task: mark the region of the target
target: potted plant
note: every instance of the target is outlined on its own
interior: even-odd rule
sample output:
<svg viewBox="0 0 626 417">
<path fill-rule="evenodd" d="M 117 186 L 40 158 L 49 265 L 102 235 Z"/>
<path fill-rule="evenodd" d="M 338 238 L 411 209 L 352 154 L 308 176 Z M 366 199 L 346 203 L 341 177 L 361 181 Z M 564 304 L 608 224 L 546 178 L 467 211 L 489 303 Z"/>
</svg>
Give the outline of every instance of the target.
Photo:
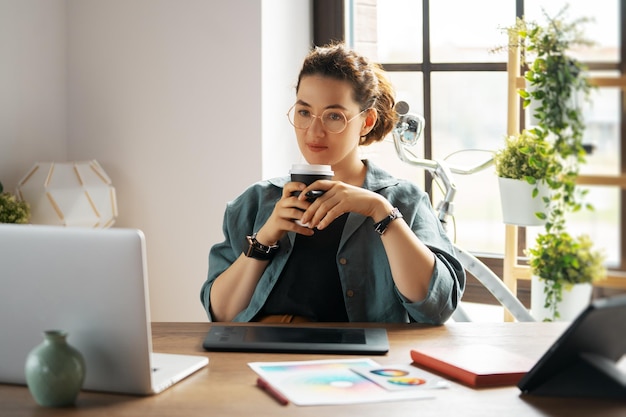
<svg viewBox="0 0 626 417">
<path fill-rule="evenodd" d="M 531 294 L 531 313 L 535 318 L 550 321 L 561 319 L 568 320 L 573 320 L 590 301 L 592 293 L 593 283 L 605 277 L 606 271 L 604 264 L 605 256 L 603 252 L 593 249 L 593 243 L 588 235 L 581 235 L 575 238 L 566 232 L 562 231 L 557 233 L 547 233 L 538 235 L 534 247 L 528 248 L 529 263 L 533 273 L 533 290 Z"/>
<path fill-rule="evenodd" d="M 536 130 L 532 129 L 505 138 L 505 146 L 494 154 L 494 163 L 499 182 L 503 219 L 505 223 L 526 226 L 544 225 L 546 216 L 545 208 L 550 198 L 549 180 L 555 176 L 560 169 L 559 161 L 550 142 L 538 136 Z"/>
<path fill-rule="evenodd" d="M 8 192 L 4 192 L 2 184 L 0 182 L 0 223 L 14 223 L 25 224 L 29 222 L 30 216 L 30 208 L 27 202 L 17 200 L 15 196 Z"/>
<path fill-rule="evenodd" d="M 582 35 L 581 26 L 589 20 L 584 17 L 567 23 L 564 19 L 567 6 L 553 18 L 545 15 L 547 22 L 544 26 L 518 19 L 515 26 L 506 29 L 512 39 L 518 39 L 523 64 L 527 69 L 524 74 L 528 87 L 518 90 L 525 109 L 534 104 L 533 116 L 537 122 L 532 131 L 539 144 L 549 143 L 554 160 L 545 180 L 550 189 L 550 197 L 545 199 L 545 211 L 535 213 L 545 221 L 545 232 L 537 237 L 536 245 L 525 252 L 529 255 L 531 272 L 547 289 L 541 290 L 531 287 L 531 294 L 544 293 L 544 304 L 551 311 L 550 320 L 560 318 L 559 306 L 564 297 L 563 289 L 578 283 L 591 283 L 602 277 L 607 272 L 601 265 L 605 258 L 592 249 L 592 243 L 588 236 L 574 238 L 567 232 L 566 215 L 584 208 L 593 209 L 591 205 L 584 202 L 587 191 L 576 185 L 581 165 L 586 162 L 586 152 L 583 143 L 584 123 L 580 98 L 588 100 L 591 87 L 586 75 L 584 66 L 568 53 L 574 45 L 591 45 Z M 583 305 L 589 302 L 590 294 Z"/>
</svg>

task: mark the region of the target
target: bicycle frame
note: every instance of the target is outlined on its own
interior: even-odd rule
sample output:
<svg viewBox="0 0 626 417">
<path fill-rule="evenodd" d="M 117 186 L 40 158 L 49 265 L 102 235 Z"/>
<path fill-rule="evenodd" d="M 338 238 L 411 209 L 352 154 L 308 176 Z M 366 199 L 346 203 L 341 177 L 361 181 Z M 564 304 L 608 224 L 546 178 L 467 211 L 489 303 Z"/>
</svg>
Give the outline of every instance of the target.
<svg viewBox="0 0 626 417">
<path fill-rule="evenodd" d="M 451 167 L 445 160 L 434 160 L 419 158 L 409 148 L 414 145 L 421 134 L 424 123 L 421 116 L 406 113 L 400 115 L 400 119 L 392 133 L 396 152 L 400 159 L 404 162 L 426 170 L 442 185 L 445 191 L 443 200 L 436 207 L 438 218 L 447 231 L 447 218 L 453 215 L 454 204 L 457 188 L 451 173 L 469 175 L 483 170 L 493 163 L 493 156 L 486 161 L 470 168 Z M 484 286 L 517 321 L 524 322 L 531 322 L 536 321 L 526 308 L 513 293 L 494 272 L 476 257 L 463 249 L 453 242 L 457 258 L 461 263 L 466 271 L 470 273 Z M 472 321 L 460 304 L 453 315 L 454 321 Z M 407 129 L 410 133 L 407 141 Z"/>
</svg>

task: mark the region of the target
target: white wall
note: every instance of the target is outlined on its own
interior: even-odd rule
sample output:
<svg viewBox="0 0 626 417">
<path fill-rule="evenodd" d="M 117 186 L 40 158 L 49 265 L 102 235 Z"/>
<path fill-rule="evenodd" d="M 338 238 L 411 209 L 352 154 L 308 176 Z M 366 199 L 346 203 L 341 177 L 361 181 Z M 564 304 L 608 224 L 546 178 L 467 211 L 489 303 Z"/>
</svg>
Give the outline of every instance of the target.
<svg viewBox="0 0 626 417">
<path fill-rule="evenodd" d="M 67 131 L 67 111 L 66 106 L 67 88 L 65 0 L 0 0 L 0 180 L 7 191 L 13 191 L 22 176 L 39 160 L 65 160 L 67 153 L 66 145 Z"/>
<path fill-rule="evenodd" d="M 227 2 L 204 0 L 0 0 L 0 26 L 20 16 L 28 29 L 10 27 L 12 34 L 31 34 L 15 46 L 31 61 L 42 53 L 41 38 L 50 43 L 56 40 L 51 53 L 47 46 L 39 72 L 24 76 L 24 88 L 16 88 L 0 107 L 17 114 L 16 120 L 24 119 L 21 128 L 34 118 L 53 119 L 55 129 L 43 128 L 29 135 L 34 148 L 47 150 L 37 152 L 21 140 L 16 152 L 16 126 L 0 124 L 0 180 L 10 189 L 36 160 L 67 160 L 97 159 L 111 178 L 117 192 L 119 216 L 116 226 L 142 228 L 147 238 L 152 317 L 156 321 L 203 321 L 207 319 L 199 300 L 199 290 L 206 277 L 209 247 L 222 239 L 221 224 L 225 204 L 251 183 L 275 172 L 265 167 L 288 167 L 294 158 L 283 116 L 295 96 L 291 88 L 300 60 L 310 45 L 310 1 L 279 0 L 231 0 Z M 47 95 L 44 108 L 25 86 L 35 81 L 44 85 Z M 53 93 L 49 73 L 56 74 L 64 82 Z M 0 85 L 11 84 L 10 76 L 0 72 Z M 25 96 L 31 100 L 25 107 L 12 107 Z M 11 166 L 6 151 L 19 154 Z M 49 131 L 55 133 L 55 142 L 50 143 Z M 282 150 L 274 155 L 271 151 L 274 147 Z M 261 26 L 272 25 L 271 32 Z"/>
<path fill-rule="evenodd" d="M 263 178 L 285 175 L 293 163 L 305 162 L 299 151 L 293 128 L 289 123 L 286 114 L 289 108 L 295 101 L 295 87 L 303 59 L 310 49 L 313 37 L 312 28 L 310 24 L 311 6 L 309 1 L 277 0 L 263 0 L 262 39 L 262 87 L 263 131 Z"/>
</svg>

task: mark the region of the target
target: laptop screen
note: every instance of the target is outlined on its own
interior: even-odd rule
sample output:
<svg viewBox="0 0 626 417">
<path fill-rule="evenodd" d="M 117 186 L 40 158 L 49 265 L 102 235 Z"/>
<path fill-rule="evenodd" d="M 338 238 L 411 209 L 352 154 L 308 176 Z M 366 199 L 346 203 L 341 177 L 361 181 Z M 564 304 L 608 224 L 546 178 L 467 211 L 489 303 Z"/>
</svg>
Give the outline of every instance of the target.
<svg viewBox="0 0 626 417">
<path fill-rule="evenodd" d="M 44 330 L 56 329 L 68 332 L 67 342 L 83 354 L 87 369 L 84 388 L 93 390 L 132 393 L 147 393 L 150 389 L 150 361 L 151 341 L 147 300 L 147 283 L 144 236 L 141 231 L 121 228 L 104 229 L 52 226 L 0 224 L 0 263 L 2 270 L 0 287 L 0 382 L 25 384 L 24 365 L 29 351 L 42 342 Z"/>
</svg>

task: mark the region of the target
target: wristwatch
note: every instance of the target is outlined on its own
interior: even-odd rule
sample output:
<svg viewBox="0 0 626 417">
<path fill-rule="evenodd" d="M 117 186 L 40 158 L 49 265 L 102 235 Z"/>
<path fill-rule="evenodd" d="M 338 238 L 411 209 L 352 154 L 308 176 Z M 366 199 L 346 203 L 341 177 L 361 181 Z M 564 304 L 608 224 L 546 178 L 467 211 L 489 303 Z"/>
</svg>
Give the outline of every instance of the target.
<svg viewBox="0 0 626 417">
<path fill-rule="evenodd" d="M 248 245 L 247 250 L 244 251 L 245 256 L 255 259 L 262 260 L 271 260 L 279 248 L 278 244 L 268 246 L 264 245 L 257 241 L 256 237 L 257 233 L 255 233 L 250 236 L 246 236 L 246 244 Z"/>
<path fill-rule="evenodd" d="M 382 220 L 374 225 L 374 230 L 382 236 L 386 230 L 391 222 L 396 219 L 403 218 L 403 216 L 397 207 L 392 210 L 390 214 Z"/>
</svg>

